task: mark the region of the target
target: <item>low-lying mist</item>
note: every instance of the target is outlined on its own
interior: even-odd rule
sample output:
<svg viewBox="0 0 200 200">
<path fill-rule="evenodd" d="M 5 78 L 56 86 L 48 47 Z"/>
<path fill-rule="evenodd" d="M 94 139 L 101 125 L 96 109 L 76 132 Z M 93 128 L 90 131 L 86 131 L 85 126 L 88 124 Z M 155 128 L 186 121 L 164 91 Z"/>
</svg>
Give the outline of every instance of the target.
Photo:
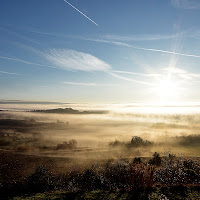
<svg viewBox="0 0 200 200">
<path fill-rule="evenodd" d="M 32 138 L 37 139 L 37 145 L 44 146 L 54 146 L 73 139 L 77 141 L 77 147 L 82 147 L 93 148 L 93 151 L 87 149 L 89 155 L 95 158 L 98 150 L 99 157 L 104 157 L 106 152 L 112 152 L 112 155 L 123 156 L 132 156 L 129 154 L 137 154 L 143 156 L 147 156 L 156 151 L 162 152 L 171 151 L 187 155 L 200 156 L 200 151 L 199 144 L 200 112 L 192 112 L 193 107 L 184 112 L 179 108 L 172 108 L 178 112 L 169 113 L 164 111 L 168 110 L 168 108 L 160 108 L 160 113 L 156 107 L 154 113 L 154 107 L 146 108 L 147 112 L 145 112 L 145 107 L 119 107 L 111 105 L 111 107 L 107 106 L 91 106 L 89 109 L 89 105 L 74 105 L 73 109 L 85 110 L 96 110 L 107 111 L 107 113 L 91 114 L 65 114 L 28 112 L 26 111 L 0 111 L 0 133 L 9 135 L 16 134 L 20 135 L 21 138 Z M 120 147 L 111 148 L 108 144 L 114 141 L 126 142 L 130 141 L 133 136 L 137 136 L 145 140 L 151 141 L 153 145 L 146 147 L 128 148 Z M 30 147 L 31 142 L 27 143 Z M 78 156 L 81 156 L 80 151 Z"/>
</svg>

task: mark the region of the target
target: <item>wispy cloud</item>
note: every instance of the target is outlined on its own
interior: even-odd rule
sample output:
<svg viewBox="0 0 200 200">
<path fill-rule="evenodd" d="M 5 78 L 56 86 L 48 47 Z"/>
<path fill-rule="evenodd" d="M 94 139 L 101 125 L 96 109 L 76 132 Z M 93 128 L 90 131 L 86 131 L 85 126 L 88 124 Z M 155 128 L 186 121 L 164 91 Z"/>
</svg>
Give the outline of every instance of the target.
<svg viewBox="0 0 200 200">
<path fill-rule="evenodd" d="M 31 62 L 23 60 L 23 59 L 14 58 L 5 56 L 0 56 L 1 59 L 12 60 L 10 61 L 15 61 L 27 64 L 31 64 Z"/>
<path fill-rule="evenodd" d="M 21 75 L 19 73 L 15 73 L 3 71 L 0 70 L 0 74 L 4 74 L 13 75 Z"/>
<path fill-rule="evenodd" d="M 112 72 L 122 74 L 127 74 L 136 75 L 148 77 L 162 77 L 162 75 L 160 74 L 151 74 L 139 73 L 126 71 L 114 70 L 110 70 L 110 72 Z"/>
<path fill-rule="evenodd" d="M 186 9 L 200 9 L 200 4 L 199 0 L 198 1 L 196 0 L 171 0 L 172 5 L 177 8 Z"/>
<path fill-rule="evenodd" d="M 90 87 L 99 86 L 107 86 L 105 87 L 110 86 L 118 86 L 118 84 L 100 84 L 94 83 L 80 82 L 64 82 L 64 84 L 72 85 L 81 86 L 86 86 Z"/>
<path fill-rule="evenodd" d="M 200 78 L 200 74 L 195 73 L 191 73 L 187 71 L 180 68 L 175 67 L 173 68 L 167 67 L 169 68 L 163 68 L 162 70 L 166 72 L 170 71 L 171 74 L 177 76 L 186 80 L 188 80 L 192 81 L 192 80 Z"/>
<path fill-rule="evenodd" d="M 53 64 L 62 69 L 74 71 L 106 71 L 112 68 L 111 67 L 111 66 L 105 62 L 96 57 L 89 54 L 73 50 L 67 49 L 52 49 L 46 53 L 45 52 L 44 57 Z"/>
<path fill-rule="evenodd" d="M 110 75 L 119 79 L 126 80 L 126 81 L 138 83 L 151 86 L 155 86 L 155 84 L 148 82 L 137 80 L 128 78 L 117 74 L 112 72 L 108 72 Z"/>
<path fill-rule="evenodd" d="M 74 37 L 71 35 L 67 35 L 56 33 L 51 32 L 47 32 L 39 31 L 34 29 L 32 30 L 25 30 L 32 33 L 33 33 L 45 35 L 53 36 L 54 37 L 59 37 L 70 38 Z"/>
<path fill-rule="evenodd" d="M 39 66 L 37 67 L 42 67 L 55 68 L 53 69 L 57 68 L 56 69 L 58 68 L 53 66 L 41 64 L 40 63 L 36 63 L 25 60 L 18 58 L 9 57 L 5 56 L 0 56 L 0 59 L 3 59 L 13 61 L 22 63 L 30 65 Z"/>
<path fill-rule="evenodd" d="M 150 83 L 132 79 L 116 74 L 119 73 L 129 74 L 132 72 L 118 71 L 112 71 L 112 67 L 108 64 L 100 59 L 89 54 L 72 50 L 60 49 L 52 49 L 46 53 L 42 53 L 42 57 L 43 56 L 52 64 L 50 65 L 45 65 L 37 63 L 35 63 L 25 60 L 17 58 L 8 57 L 2 56 L 0 56 L 0 59 L 4 59 L 22 63 L 30 65 L 33 65 L 43 67 L 73 71 L 102 71 L 116 78 L 124 80 L 131 82 L 134 82 L 147 85 L 153 85 Z M 104 84 L 88 83 L 66 82 L 65 83 L 65 84 L 90 86 L 115 86 L 111 84 Z"/>
<path fill-rule="evenodd" d="M 51 49 L 45 53 L 39 52 L 41 56 L 47 59 L 51 64 L 51 65 L 46 64 L 42 64 L 29 61 L 23 59 L 5 56 L 0 56 L 0 59 L 3 59 L 17 62 L 25 64 L 37 66 L 42 67 L 46 67 L 55 69 L 59 69 L 73 71 L 106 71 L 112 68 L 110 65 L 96 57 L 89 54 L 73 50 L 67 49 Z"/>
<path fill-rule="evenodd" d="M 86 15 L 79 10 L 67 1 L 65 0 L 63 1 L 65 2 L 77 11 L 89 20 L 97 26 L 100 26 L 98 24 Z"/>
<path fill-rule="evenodd" d="M 131 48 L 139 50 L 149 51 L 153 52 L 157 52 L 169 54 L 178 55 L 188 57 L 200 58 L 200 55 L 188 54 L 172 51 L 164 50 L 160 49 L 146 48 L 135 46 L 127 43 L 115 41 L 103 40 L 99 39 L 95 39 L 87 38 L 89 39 L 84 39 L 86 40 L 102 43 L 112 44 L 113 45 L 125 47 Z"/>
<path fill-rule="evenodd" d="M 99 37 L 99 40 L 103 40 L 120 41 L 126 41 L 124 42 L 133 41 L 146 41 L 159 40 L 163 40 L 172 39 L 177 37 L 181 34 L 164 35 L 160 34 L 149 34 L 131 35 L 113 35 L 109 34 L 107 35 L 103 35 Z M 87 38 L 73 35 L 69 35 L 57 33 L 51 32 L 46 32 L 35 30 L 29 30 L 29 32 L 35 33 L 37 34 L 48 35 L 56 37 L 60 37 L 76 39 L 85 39 Z"/>
<path fill-rule="evenodd" d="M 70 85 L 83 86 L 88 86 L 90 87 L 93 86 L 91 87 L 96 86 L 96 83 L 90 83 L 76 82 L 64 82 L 64 84 Z"/>
<path fill-rule="evenodd" d="M 148 85 L 154 85 L 151 83 L 130 78 L 129 78 L 119 75 L 119 73 L 127 74 L 131 74 L 147 76 L 159 76 L 155 74 L 146 75 L 132 72 L 120 71 L 116 71 L 111 69 L 113 68 L 108 64 L 100 59 L 89 54 L 73 50 L 67 49 L 52 49 L 50 50 L 44 54 L 44 56 L 51 64 L 55 65 L 59 68 L 72 71 L 102 71 L 116 78 L 127 81 L 132 82 Z M 107 86 L 104 84 L 88 83 L 70 82 L 66 82 L 64 83 L 73 85 L 92 86 Z"/>
<path fill-rule="evenodd" d="M 122 41 L 147 41 L 160 40 L 164 40 L 176 38 L 179 35 L 177 34 L 168 35 L 156 34 L 142 34 L 138 35 L 105 35 L 100 37 L 103 39 L 111 40 Z"/>
<path fill-rule="evenodd" d="M 43 32 L 37 31 L 30 31 L 39 34 L 43 34 L 50 35 L 56 37 L 64 37 L 76 39 L 80 40 L 84 40 L 93 42 L 104 43 L 119 46 L 124 47 L 131 48 L 139 50 L 155 52 L 162 53 L 177 55 L 182 56 L 189 57 L 200 58 L 200 55 L 190 54 L 188 54 L 176 51 L 172 51 L 161 49 L 147 48 L 133 45 L 126 42 L 122 42 L 122 39 L 117 41 L 118 40 L 106 39 L 101 39 L 105 37 L 104 36 L 100 38 L 94 38 L 75 36 L 65 35 L 54 33 Z M 198 32 L 188 35 L 191 37 L 195 37 L 199 36 L 199 32 Z M 175 35 L 174 37 L 176 38 Z"/>
</svg>

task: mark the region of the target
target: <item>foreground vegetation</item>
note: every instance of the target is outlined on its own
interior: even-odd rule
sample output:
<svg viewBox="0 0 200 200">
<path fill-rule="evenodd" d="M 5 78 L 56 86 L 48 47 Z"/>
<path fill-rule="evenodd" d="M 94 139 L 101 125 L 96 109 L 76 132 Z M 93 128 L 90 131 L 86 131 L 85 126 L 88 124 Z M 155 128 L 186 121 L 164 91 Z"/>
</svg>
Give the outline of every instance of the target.
<svg viewBox="0 0 200 200">
<path fill-rule="evenodd" d="M 54 199 L 61 200 L 114 200 L 128 200 L 133 199 L 138 200 L 136 199 L 144 200 L 148 199 L 149 200 L 169 199 L 190 200 L 195 200 L 199 199 L 200 193 L 199 189 L 200 188 L 196 187 L 195 187 L 173 186 L 175 187 L 156 187 L 149 189 L 141 191 L 130 191 L 116 190 L 108 191 L 98 190 L 87 192 L 70 192 L 54 191 L 34 194 L 34 195 L 15 197 L 12 199 L 17 200 L 50 200 L 56 200 Z"/>
<path fill-rule="evenodd" d="M 49 166 L 41 165 L 28 175 L 18 179 L 18 180 L 11 179 L 2 175 L 1 177 L 0 190 L 1 198 L 28 199 L 128 199 L 132 198 L 145 199 L 156 199 L 166 196 L 166 199 L 198 199 L 200 196 L 199 190 L 200 180 L 200 167 L 198 159 L 177 158 L 174 154 L 169 154 L 162 157 L 157 153 L 155 152 L 152 158 L 135 158 L 131 161 L 125 159 L 115 160 L 109 160 L 104 163 L 93 165 L 89 168 L 81 168 L 78 164 L 65 173 L 57 173 L 48 169 Z M 8 173 L 8 169 L 4 169 L 3 173 Z"/>
</svg>

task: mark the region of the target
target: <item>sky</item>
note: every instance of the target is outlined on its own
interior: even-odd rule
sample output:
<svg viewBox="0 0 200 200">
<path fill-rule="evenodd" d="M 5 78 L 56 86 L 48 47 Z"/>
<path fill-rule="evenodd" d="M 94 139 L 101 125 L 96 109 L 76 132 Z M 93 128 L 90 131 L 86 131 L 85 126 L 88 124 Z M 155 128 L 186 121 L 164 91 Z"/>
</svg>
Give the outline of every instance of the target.
<svg viewBox="0 0 200 200">
<path fill-rule="evenodd" d="M 199 88 L 200 80 L 200 26 L 199 22 L 200 16 L 200 0 L 194 0 L 114 0 L 41 0 L 0 0 L 0 100 L 57 101 L 79 103 L 143 103 L 166 104 L 178 104 L 196 102 L 200 102 L 200 92 Z"/>
</svg>

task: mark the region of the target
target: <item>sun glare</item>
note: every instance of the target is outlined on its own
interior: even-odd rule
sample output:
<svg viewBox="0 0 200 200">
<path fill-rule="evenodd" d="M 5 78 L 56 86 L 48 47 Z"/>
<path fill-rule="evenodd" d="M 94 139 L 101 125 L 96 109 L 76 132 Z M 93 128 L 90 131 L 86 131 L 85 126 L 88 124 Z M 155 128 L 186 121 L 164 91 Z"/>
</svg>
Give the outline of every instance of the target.
<svg viewBox="0 0 200 200">
<path fill-rule="evenodd" d="M 160 80 L 160 82 L 158 84 L 156 88 L 154 88 L 154 93 L 155 91 L 157 98 L 158 96 L 159 103 L 163 104 L 168 103 L 166 104 L 174 103 L 171 101 L 176 101 L 178 97 L 179 93 L 179 88 L 176 82 L 173 81 L 169 79 L 164 79 L 166 80 Z"/>
<path fill-rule="evenodd" d="M 171 96 L 175 94 L 173 94 L 175 91 L 176 87 L 175 83 L 171 82 L 173 81 L 167 80 L 163 80 L 161 81 L 160 82 L 160 83 L 158 87 L 158 91 L 161 95 L 162 93 L 162 96 Z"/>
</svg>

